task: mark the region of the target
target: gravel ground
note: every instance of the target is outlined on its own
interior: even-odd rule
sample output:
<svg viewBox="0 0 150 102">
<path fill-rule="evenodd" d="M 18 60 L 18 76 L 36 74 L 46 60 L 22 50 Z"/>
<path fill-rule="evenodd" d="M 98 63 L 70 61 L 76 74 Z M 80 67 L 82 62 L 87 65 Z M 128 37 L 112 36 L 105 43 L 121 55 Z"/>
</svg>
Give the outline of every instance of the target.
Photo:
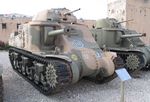
<svg viewBox="0 0 150 102">
<path fill-rule="evenodd" d="M 72 85 L 61 92 L 50 96 L 45 96 L 38 91 L 31 85 L 22 78 L 17 74 L 13 71 L 8 58 L 8 52 L 0 52 L 0 62 L 3 66 L 3 75 L 4 95 L 4 102 L 120 102 L 120 80 L 121 79 L 117 78 L 108 83 L 99 85 L 92 82 L 86 80 L 82 80 L 80 81 L 76 84 Z M 125 98 L 126 102 L 150 102 L 150 72 L 142 72 L 142 77 L 138 79 L 134 79 L 130 80 L 125 83 Z"/>
</svg>

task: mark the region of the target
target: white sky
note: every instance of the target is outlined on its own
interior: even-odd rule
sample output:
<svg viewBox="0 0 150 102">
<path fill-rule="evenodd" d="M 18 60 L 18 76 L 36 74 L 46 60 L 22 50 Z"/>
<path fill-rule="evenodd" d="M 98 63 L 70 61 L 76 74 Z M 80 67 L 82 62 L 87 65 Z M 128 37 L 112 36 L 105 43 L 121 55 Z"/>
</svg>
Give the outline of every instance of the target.
<svg viewBox="0 0 150 102">
<path fill-rule="evenodd" d="M 107 0 L 0 0 L 0 14 L 18 13 L 27 15 L 31 15 L 32 16 L 36 14 L 36 13 L 45 9 L 56 8 L 61 8 L 65 7 L 71 10 L 72 10 L 76 9 L 81 8 L 81 10 L 75 13 L 74 13 L 78 18 L 89 19 L 96 19 L 105 18 L 107 15 Z"/>
</svg>

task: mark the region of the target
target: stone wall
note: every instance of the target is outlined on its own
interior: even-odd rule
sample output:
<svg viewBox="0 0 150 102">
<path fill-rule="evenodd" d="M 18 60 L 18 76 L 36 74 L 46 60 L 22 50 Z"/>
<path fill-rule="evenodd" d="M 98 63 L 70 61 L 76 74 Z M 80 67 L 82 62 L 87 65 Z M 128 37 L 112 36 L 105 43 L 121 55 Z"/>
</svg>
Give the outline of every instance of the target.
<svg viewBox="0 0 150 102">
<path fill-rule="evenodd" d="M 111 18 L 115 18 L 119 21 L 123 21 L 126 20 L 126 0 L 107 0 L 108 4 L 107 3 L 108 11 L 108 17 Z M 126 26 L 125 23 L 121 24 L 125 27 Z"/>
<path fill-rule="evenodd" d="M 143 37 L 142 39 L 146 44 L 150 44 L 150 19 L 149 21 L 150 15 L 150 0 L 108 0 L 108 17 L 112 17 L 117 19 L 118 21 L 129 20 L 134 20 L 132 21 L 131 21 L 121 24 L 125 27 L 129 29 L 131 29 L 135 30 L 140 33 L 147 33 L 147 37 Z"/>
<path fill-rule="evenodd" d="M 127 0 L 126 8 L 127 16 L 126 14 L 126 19 L 133 19 L 133 21 L 131 22 L 129 22 L 126 24 L 127 28 L 134 29 L 139 32 L 142 33 L 146 33 L 147 35 L 147 37 L 144 37 L 142 38 L 145 43 L 150 44 L 150 4 L 149 0 Z"/>
<path fill-rule="evenodd" d="M 29 22 L 31 19 L 32 18 L 13 18 L 15 19 L 4 17 L 0 17 L 0 41 L 2 41 L 6 43 L 8 42 L 9 37 L 10 33 L 13 33 L 11 32 L 16 31 L 19 25 L 25 23 Z"/>
</svg>

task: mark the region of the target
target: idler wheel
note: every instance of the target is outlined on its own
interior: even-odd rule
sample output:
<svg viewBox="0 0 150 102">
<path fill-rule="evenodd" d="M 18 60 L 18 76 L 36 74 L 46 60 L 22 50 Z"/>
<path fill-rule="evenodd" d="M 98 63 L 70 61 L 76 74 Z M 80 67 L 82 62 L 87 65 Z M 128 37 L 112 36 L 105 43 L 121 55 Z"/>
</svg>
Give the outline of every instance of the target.
<svg viewBox="0 0 150 102">
<path fill-rule="evenodd" d="M 117 56 L 113 61 L 115 65 L 115 67 L 116 69 L 121 68 L 123 68 L 125 65 L 125 63 L 123 59 L 118 55 Z"/>
</svg>

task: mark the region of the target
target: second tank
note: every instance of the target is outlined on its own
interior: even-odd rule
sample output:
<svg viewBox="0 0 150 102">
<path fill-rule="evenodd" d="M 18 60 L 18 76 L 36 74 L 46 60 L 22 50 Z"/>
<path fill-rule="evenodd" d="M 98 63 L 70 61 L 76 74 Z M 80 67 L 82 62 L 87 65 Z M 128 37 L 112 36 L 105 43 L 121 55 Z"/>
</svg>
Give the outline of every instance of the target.
<svg viewBox="0 0 150 102">
<path fill-rule="evenodd" d="M 102 19 L 97 21 L 95 26 L 96 27 L 91 30 L 95 39 L 98 44 L 99 44 L 100 48 L 101 48 L 116 52 L 118 56 L 119 57 L 124 61 L 125 65 L 126 66 L 128 70 L 135 70 L 147 67 L 149 67 L 150 61 L 150 46 L 145 45 L 140 38 L 146 36 L 146 34 L 145 33 L 141 34 L 142 33 L 137 33 L 137 32 L 133 30 L 125 29 L 119 24 L 123 22 L 119 22 L 115 19 L 111 18 L 105 18 L 107 19 Z"/>
</svg>

